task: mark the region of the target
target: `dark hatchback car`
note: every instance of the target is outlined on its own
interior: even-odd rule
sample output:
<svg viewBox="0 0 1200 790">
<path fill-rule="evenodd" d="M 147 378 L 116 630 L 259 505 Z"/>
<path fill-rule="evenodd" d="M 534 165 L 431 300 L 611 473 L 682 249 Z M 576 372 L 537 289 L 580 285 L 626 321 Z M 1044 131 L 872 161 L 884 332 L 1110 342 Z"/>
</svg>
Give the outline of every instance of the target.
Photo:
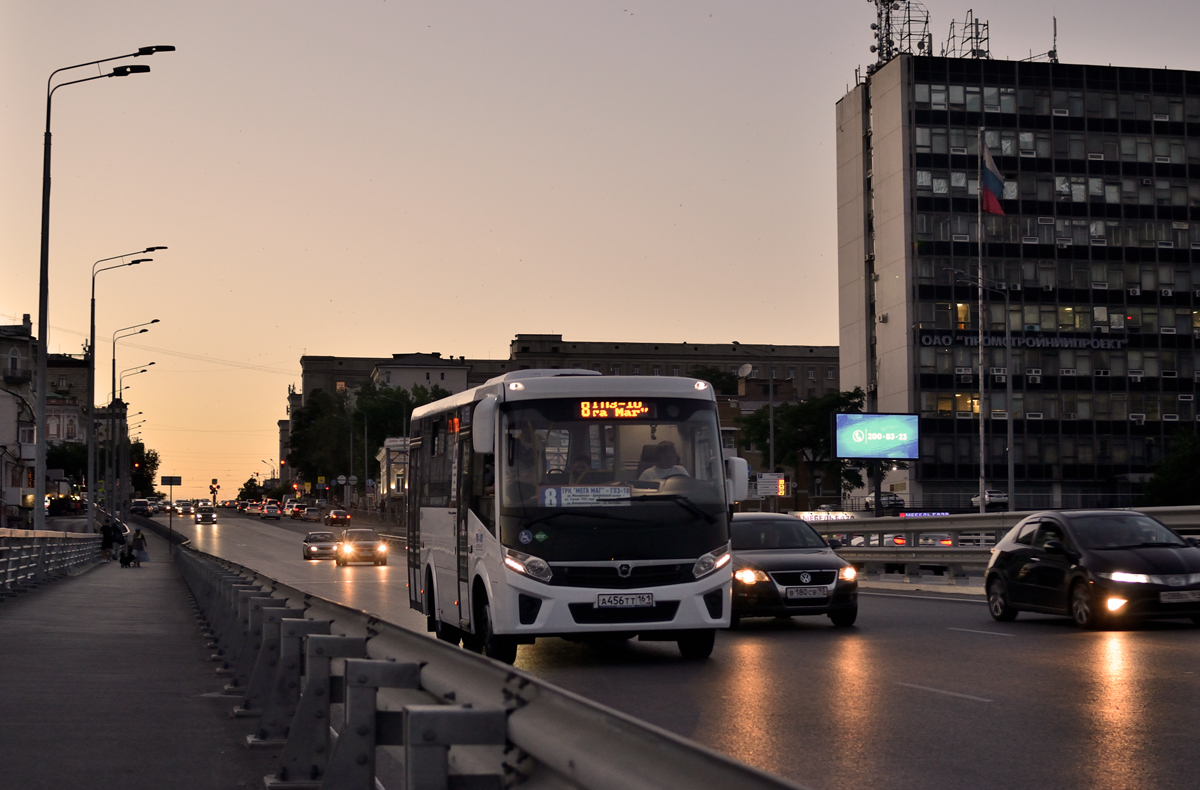
<svg viewBox="0 0 1200 790">
<path fill-rule="evenodd" d="M 1045 512 L 1032 515 L 1017 524 L 993 550 L 986 575 L 989 610 L 994 620 L 1010 621 L 1021 611 L 1068 615 L 1083 628 L 1097 628 L 1151 618 L 1188 618 L 1200 625 L 1200 548 L 1193 539 L 1184 538 L 1149 516 L 1133 511 L 1098 510 Z"/>
<path fill-rule="evenodd" d="M 853 626 L 857 615 L 857 574 L 855 568 L 836 554 L 828 543 L 805 522 L 792 516 L 761 513 L 739 513 L 734 515 L 731 527 L 734 576 L 731 627 L 736 627 L 741 618 L 762 616 L 787 617 L 806 615 L 828 615 L 835 626 Z"/>
<path fill-rule="evenodd" d="M 373 529 L 348 529 L 343 531 L 337 549 L 336 564 L 340 566 L 355 562 L 371 562 L 376 565 L 387 565 L 387 546 Z"/>
</svg>

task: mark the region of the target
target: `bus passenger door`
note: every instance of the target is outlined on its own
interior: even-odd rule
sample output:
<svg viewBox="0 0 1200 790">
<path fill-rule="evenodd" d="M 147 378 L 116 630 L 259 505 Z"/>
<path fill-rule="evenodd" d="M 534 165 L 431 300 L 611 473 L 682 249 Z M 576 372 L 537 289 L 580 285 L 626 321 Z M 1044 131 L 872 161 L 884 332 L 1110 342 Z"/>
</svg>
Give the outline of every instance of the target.
<svg viewBox="0 0 1200 790">
<path fill-rule="evenodd" d="M 423 592 L 424 580 L 421 573 L 421 536 L 420 523 L 423 486 L 427 479 L 426 464 L 423 460 L 424 443 L 418 434 L 411 439 L 409 448 L 407 478 L 409 485 L 405 498 L 406 518 L 406 537 L 408 584 L 410 608 L 424 612 L 424 601 Z"/>
<path fill-rule="evenodd" d="M 457 595 L 460 626 L 465 630 L 470 630 L 470 578 L 472 549 L 468 525 L 472 447 L 471 432 L 469 428 L 463 428 L 458 435 L 456 482 L 457 499 L 456 520 Z M 469 418 L 470 409 L 466 408 L 462 410 L 466 418 L 463 423 Z"/>
</svg>

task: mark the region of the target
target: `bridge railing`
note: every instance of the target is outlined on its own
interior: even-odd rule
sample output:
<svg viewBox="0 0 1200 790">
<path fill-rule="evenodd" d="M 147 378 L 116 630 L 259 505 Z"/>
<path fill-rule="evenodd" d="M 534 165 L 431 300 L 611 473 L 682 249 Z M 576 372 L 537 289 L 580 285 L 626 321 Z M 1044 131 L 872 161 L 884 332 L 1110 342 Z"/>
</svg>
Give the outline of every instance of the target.
<svg viewBox="0 0 1200 790">
<path fill-rule="evenodd" d="M 0 528 L 0 598 L 9 593 L 23 591 L 43 582 L 69 573 L 72 569 L 97 561 L 100 556 L 100 535 L 91 534 Z"/>
<path fill-rule="evenodd" d="M 297 779 L 315 786 L 374 789 L 375 746 L 407 743 L 403 757 L 411 789 L 462 786 L 444 772 L 492 777 L 491 783 L 469 785 L 499 787 L 532 782 L 529 786 L 602 790 L 617 788 L 671 790 L 716 787 L 738 790 L 780 790 L 796 786 L 661 729 L 562 690 L 523 671 L 388 622 L 376 616 L 300 590 L 250 569 L 200 552 L 186 544 L 175 551 L 177 564 L 210 628 L 215 647 L 244 664 L 221 670 L 237 679 L 226 691 L 244 694 L 240 716 L 261 704 L 263 727 L 248 742 L 268 742 L 276 733 L 287 733 L 278 774 L 268 778 L 268 787 L 299 786 Z M 411 776 L 418 763 L 431 767 L 418 751 L 435 747 L 440 767 L 417 783 Z M 500 732 L 480 741 L 466 712 L 476 711 Z M 330 701 L 346 702 L 341 733 L 331 734 L 327 708 Z M 415 743 L 406 736 L 419 716 L 431 722 Z M 303 680 L 287 674 L 296 667 L 295 655 L 308 655 Z M 500 743 L 504 745 L 460 752 L 454 744 Z M 297 695 L 272 697 L 270 690 L 297 689 Z M 276 719 L 281 710 L 288 717 L 281 725 Z M 394 720 L 401 712 L 407 725 Z"/>
</svg>

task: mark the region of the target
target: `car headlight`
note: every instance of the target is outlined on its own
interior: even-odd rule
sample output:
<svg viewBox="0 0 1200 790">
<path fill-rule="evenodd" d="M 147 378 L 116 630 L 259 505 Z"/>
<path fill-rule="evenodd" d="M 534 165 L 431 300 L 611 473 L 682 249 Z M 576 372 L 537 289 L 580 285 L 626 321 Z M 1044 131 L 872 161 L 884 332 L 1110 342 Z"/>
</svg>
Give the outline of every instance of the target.
<svg viewBox="0 0 1200 790">
<path fill-rule="evenodd" d="M 768 574 L 760 570 L 748 568 L 736 570 L 733 575 L 735 579 L 744 584 L 752 585 L 758 582 L 765 582 L 769 580 Z"/>
<path fill-rule="evenodd" d="M 352 545 L 348 544 L 344 544 L 341 549 L 344 554 L 348 554 L 353 553 L 354 550 Z"/>
<path fill-rule="evenodd" d="M 698 579 L 703 577 L 713 572 L 729 563 L 731 559 L 729 551 L 729 545 L 727 544 L 717 550 L 701 556 L 694 565 L 693 570 L 694 577 Z"/>
<path fill-rule="evenodd" d="M 1117 571 L 1110 573 L 1098 573 L 1097 575 L 1103 578 L 1113 581 L 1123 583 L 1129 583 L 1148 584 L 1153 582 L 1149 575 Z"/>
<path fill-rule="evenodd" d="M 382 542 L 377 546 L 376 551 L 379 553 L 386 553 L 387 549 L 386 543 Z"/>
<path fill-rule="evenodd" d="M 842 581 L 854 581 L 857 576 L 857 570 L 852 566 L 847 566 L 840 569 L 838 573 L 838 579 Z"/>
<path fill-rule="evenodd" d="M 310 552 L 314 552 L 318 550 L 316 546 L 309 546 L 308 549 Z"/>
<path fill-rule="evenodd" d="M 552 571 L 547 562 L 537 557 L 508 549 L 504 561 L 506 566 L 517 572 L 543 582 L 549 582 L 553 576 Z"/>
</svg>

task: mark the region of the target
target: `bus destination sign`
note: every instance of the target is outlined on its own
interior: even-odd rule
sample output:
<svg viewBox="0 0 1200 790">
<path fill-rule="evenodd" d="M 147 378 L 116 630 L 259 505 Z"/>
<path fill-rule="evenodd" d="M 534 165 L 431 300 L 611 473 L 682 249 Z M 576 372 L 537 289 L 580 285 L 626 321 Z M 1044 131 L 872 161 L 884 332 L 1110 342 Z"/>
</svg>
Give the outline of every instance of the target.
<svg viewBox="0 0 1200 790">
<path fill-rule="evenodd" d="M 586 419 L 607 418 L 630 419 L 649 415 L 650 406 L 643 401 L 638 400 L 624 401 L 598 401 L 581 401 L 579 405 L 579 417 Z"/>
</svg>

